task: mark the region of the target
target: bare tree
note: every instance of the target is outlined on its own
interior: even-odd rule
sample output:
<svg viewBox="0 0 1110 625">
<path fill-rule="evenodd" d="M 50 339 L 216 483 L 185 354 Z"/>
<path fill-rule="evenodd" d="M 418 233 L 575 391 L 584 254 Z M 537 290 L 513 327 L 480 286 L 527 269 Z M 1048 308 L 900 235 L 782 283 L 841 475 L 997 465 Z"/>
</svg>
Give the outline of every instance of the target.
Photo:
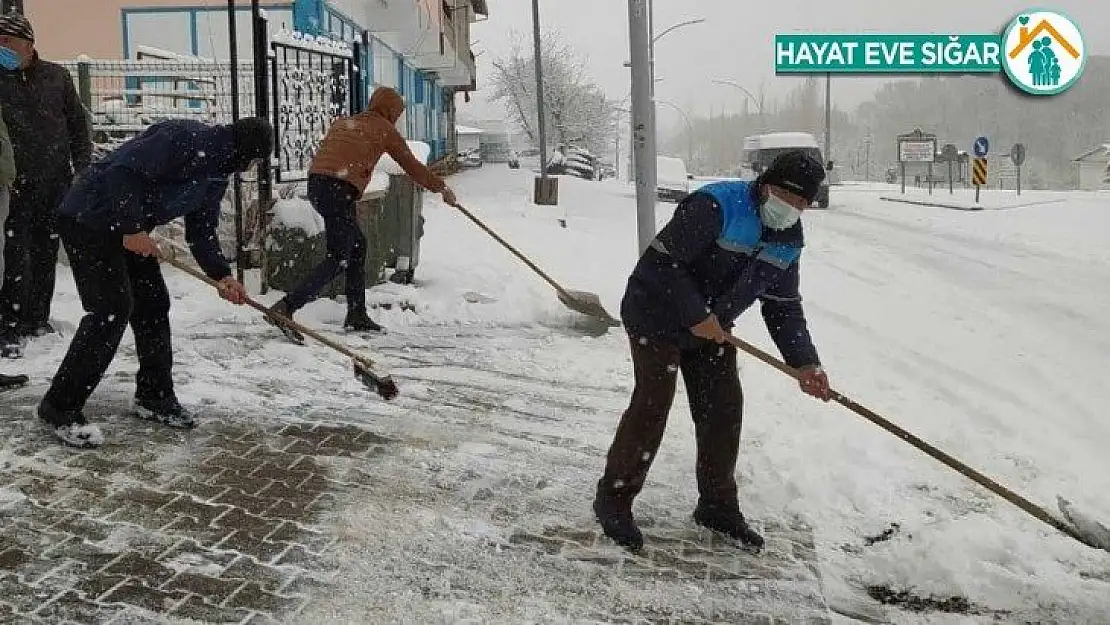
<svg viewBox="0 0 1110 625">
<path fill-rule="evenodd" d="M 551 31 L 543 35 L 542 55 L 544 95 L 545 129 L 556 145 L 574 145 L 583 147 L 595 154 L 605 153 L 612 143 L 616 120 L 615 105 L 607 99 L 600 87 L 588 77 L 583 62 L 557 32 Z M 510 117 L 534 144 L 538 144 L 538 130 L 535 85 L 535 66 L 531 47 L 525 45 L 520 34 L 515 33 L 512 53 L 493 62 L 491 98 L 504 104 Z"/>
</svg>

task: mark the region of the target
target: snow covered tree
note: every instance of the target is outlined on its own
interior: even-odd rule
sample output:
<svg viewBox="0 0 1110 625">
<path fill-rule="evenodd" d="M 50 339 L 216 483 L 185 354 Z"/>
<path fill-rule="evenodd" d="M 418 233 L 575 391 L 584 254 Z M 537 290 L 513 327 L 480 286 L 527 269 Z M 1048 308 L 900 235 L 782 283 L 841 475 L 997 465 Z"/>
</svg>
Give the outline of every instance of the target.
<svg viewBox="0 0 1110 625">
<path fill-rule="evenodd" d="M 555 31 L 543 35 L 541 63 L 543 75 L 545 128 L 550 150 L 562 145 L 573 145 L 586 148 L 595 155 L 605 154 L 612 145 L 616 120 L 616 107 L 606 97 L 601 88 L 588 77 L 584 63 Z M 536 76 L 533 49 L 530 39 L 526 41 L 515 33 L 512 53 L 493 62 L 491 98 L 506 106 L 510 118 L 519 126 L 535 146 L 539 144 L 536 97 Z"/>
</svg>

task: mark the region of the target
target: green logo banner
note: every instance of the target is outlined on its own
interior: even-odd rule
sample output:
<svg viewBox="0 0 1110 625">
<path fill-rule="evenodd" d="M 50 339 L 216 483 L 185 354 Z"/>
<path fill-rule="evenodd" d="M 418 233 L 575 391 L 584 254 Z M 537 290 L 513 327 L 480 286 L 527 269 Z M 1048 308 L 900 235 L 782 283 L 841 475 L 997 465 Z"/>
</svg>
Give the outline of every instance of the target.
<svg viewBox="0 0 1110 625">
<path fill-rule="evenodd" d="M 775 37 L 775 73 L 786 74 L 824 73 L 888 74 L 911 73 L 999 73 L 1003 63 L 1002 37 L 994 34 L 937 35 L 933 34 L 780 34 Z"/>
</svg>

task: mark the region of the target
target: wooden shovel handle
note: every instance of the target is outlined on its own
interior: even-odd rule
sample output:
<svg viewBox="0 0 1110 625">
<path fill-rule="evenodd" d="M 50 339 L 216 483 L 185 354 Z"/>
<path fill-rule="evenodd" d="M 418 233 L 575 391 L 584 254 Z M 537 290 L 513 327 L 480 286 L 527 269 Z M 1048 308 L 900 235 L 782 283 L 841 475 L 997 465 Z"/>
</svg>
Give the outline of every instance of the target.
<svg viewBox="0 0 1110 625">
<path fill-rule="evenodd" d="M 831 398 L 849 410 L 875 424 L 1006 500 L 1037 519 L 1080 542 L 1090 547 L 1102 548 L 1090 542 L 1067 523 L 1057 518 L 1045 510 L 959 460 L 890 421 L 868 408 L 834 390 L 830 390 Z M 728 341 L 732 345 L 795 379 L 800 379 L 800 372 L 763 351 L 739 338 L 730 335 Z"/>
</svg>

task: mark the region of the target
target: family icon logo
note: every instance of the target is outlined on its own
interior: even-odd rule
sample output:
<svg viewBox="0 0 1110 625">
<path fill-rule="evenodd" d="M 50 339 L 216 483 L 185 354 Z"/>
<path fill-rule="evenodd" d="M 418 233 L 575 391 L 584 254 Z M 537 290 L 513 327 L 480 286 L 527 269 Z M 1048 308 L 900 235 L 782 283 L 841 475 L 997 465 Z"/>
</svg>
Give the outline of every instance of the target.
<svg viewBox="0 0 1110 625">
<path fill-rule="evenodd" d="M 1034 9 L 1017 15 L 1007 28 L 1002 38 L 1004 54 L 1002 61 L 1003 69 L 1012 82 L 1025 92 L 1035 95 L 1051 95 L 1060 93 L 1071 87 L 1081 75 L 1086 62 L 1087 56 L 1081 31 L 1075 22 L 1060 12 L 1042 9 Z"/>
</svg>

